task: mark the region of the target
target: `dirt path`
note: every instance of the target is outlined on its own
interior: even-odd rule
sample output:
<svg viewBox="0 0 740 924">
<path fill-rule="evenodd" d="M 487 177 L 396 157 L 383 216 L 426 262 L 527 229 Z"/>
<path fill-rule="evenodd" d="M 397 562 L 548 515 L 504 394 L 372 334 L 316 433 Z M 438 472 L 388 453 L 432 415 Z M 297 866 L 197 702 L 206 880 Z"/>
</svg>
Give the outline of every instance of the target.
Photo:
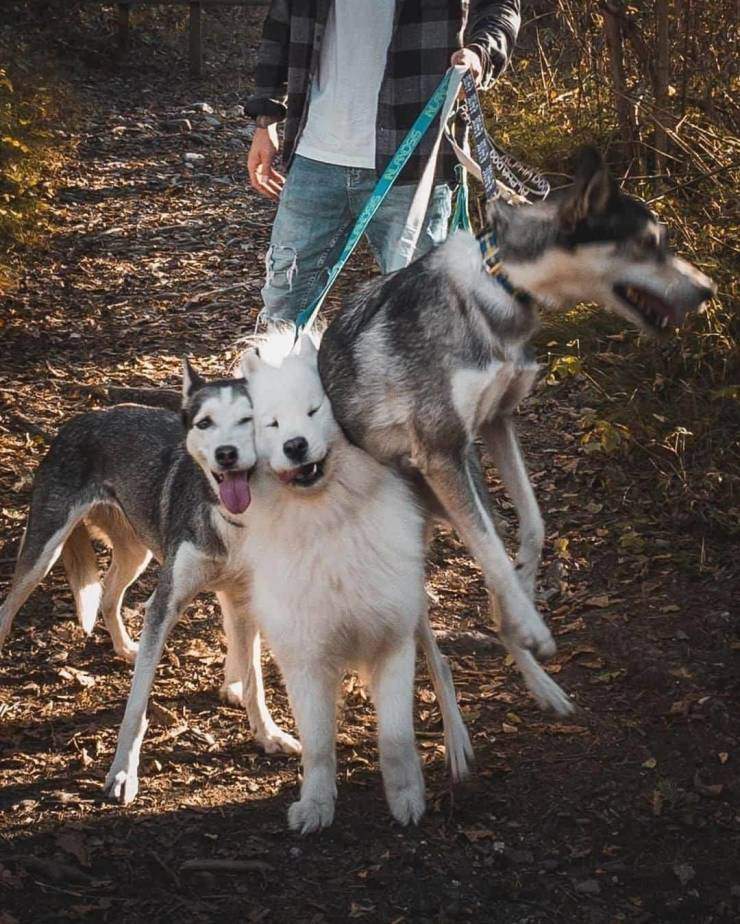
<svg viewBox="0 0 740 924">
<path fill-rule="evenodd" d="M 526 449 L 548 527 L 543 606 L 559 638 L 560 652 L 550 668 L 582 708 L 568 723 L 551 721 L 536 711 L 491 636 L 479 576 L 454 538 L 440 534 L 431 552 L 432 617 L 449 656 L 476 750 L 479 769 L 470 783 L 451 792 L 446 781 L 438 712 L 426 673 L 419 677 L 418 728 L 428 784 L 429 810 L 418 829 L 406 832 L 392 824 L 384 804 L 374 745 L 374 720 L 362 692 L 350 681 L 340 729 L 338 814 L 332 830 L 305 841 L 286 832 L 285 813 L 296 792 L 297 761 L 261 755 L 250 739 L 240 712 L 218 702 L 223 646 L 217 613 L 209 599 L 194 607 L 172 636 L 152 697 L 161 707 L 144 744 L 140 797 L 126 810 L 99 802 L 100 784 L 110 760 L 130 678 L 101 628 L 86 641 L 73 620 L 70 595 L 60 572 L 54 572 L 23 610 L 0 662 L 0 808 L 0 923 L 78 919 L 120 921 L 414 921 L 710 922 L 736 920 L 740 911 L 738 693 L 731 564 L 720 549 L 693 536 L 688 522 L 672 519 L 650 486 L 650 475 L 582 444 L 585 397 L 578 379 L 541 388 L 522 415 Z M 21 285 L 4 306 L 0 374 L 0 477 L 3 546 L 0 579 L 8 581 L 27 506 L 29 482 L 49 437 L 70 413 L 95 405 L 94 387 L 104 383 L 177 384 L 179 357 L 187 351 L 207 370 L 222 369 L 235 355 L 234 341 L 253 325 L 272 208 L 246 189 L 244 164 L 249 128 L 236 109 L 242 94 L 228 74 L 198 91 L 162 72 L 103 77 L 79 89 L 84 116 L 77 150 L 53 206 L 54 234 L 46 251 L 31 256 Z M 238 874 L 193 871 L 182 864 L 203 858 L 247 861 Z M 276 672 L 267 670 L 272 707 L 284 724 L 291 725 Z M 151 590 L 151 573 L 131 592 L 130 605 L 140 604 Z M 343 279 L 348 286 L 367 270 L 359 260 Z M 511 513 L 494 480 L 490 482 L 505 520 Z M 541 340 L 543 357 L 556 341 L 549 332 Z"/>
</svg>

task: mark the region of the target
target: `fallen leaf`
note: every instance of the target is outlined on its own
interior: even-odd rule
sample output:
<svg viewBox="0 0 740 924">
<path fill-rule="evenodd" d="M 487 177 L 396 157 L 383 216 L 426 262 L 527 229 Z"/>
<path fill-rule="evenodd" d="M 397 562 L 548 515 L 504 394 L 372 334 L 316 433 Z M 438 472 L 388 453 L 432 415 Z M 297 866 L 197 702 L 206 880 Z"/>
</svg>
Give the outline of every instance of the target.
<svg viewBox="0 0 740 924">
<path fill-rule="evenodd" d="M 61 831 L 56 838 L 57 845 L 65 852 L 75 857 L 81 865 L 86 867 L 90 865 L 89 855 L 85 835 L 80 831 L 72 828 Z"/>
<path fill-rule="evenodd" d="M 169 728 L 177 726 L 180 721 L 175 713 L 153 700 L 152 700 L 149 706 L 149 713 L 154 724 Z"/>
<path fill-rule="evenodd" d="M 699 769 L 694 773 L 693 781 L 694 789 L 702 795 L 709 797 L 718 797 L 723 791 L 723 784 L 706 784 L 701 779 Z"/>
<path fill-rule="evenodd" d="M 562 734 L 566 735 L 575 734 L 584 734 L 588 731 L 585 727 L 574 725 L 556 723 L 551 725 L 546 726 L 547 731 L 552 734 Z"/>
<path fill-rule="evenodd" d="M 496 834 L 494 831 L 486 828 L 467 828 L 462 831 L 463 834 L 472 844 L 482 840 L 495 838 Z"/>
<path fill-rule="evenodd" d="M 642 767 L 649 769 L 654 769 L 657 765 L 657 761 L 655 757 L 651 757 L 642 763 Z"/>
<path fill-rule="evenodd" d="M 680 881 L 682 886 L 686 886 L 696 875 L 694 868 L 688 864 L 685 863 L 681 864 L 677 864 L 673 866 L 673 872 Z"/>
</svg>

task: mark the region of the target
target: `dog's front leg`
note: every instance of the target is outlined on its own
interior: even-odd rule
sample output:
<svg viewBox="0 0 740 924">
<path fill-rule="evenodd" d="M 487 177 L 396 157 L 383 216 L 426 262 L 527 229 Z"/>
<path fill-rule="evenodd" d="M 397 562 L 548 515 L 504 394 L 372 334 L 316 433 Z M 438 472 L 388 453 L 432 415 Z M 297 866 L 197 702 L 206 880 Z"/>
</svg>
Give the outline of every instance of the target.
<svg viewBox="0 0 740 924">
<path fill-rule="evenodd" d="M 131 688 L 119 734 L 118 742 L 113 762 L 104 782 L 104 794 L 110 799 L 126 805 L 134 800 L 138 791 L 138 770 L 140 749 L 147 724 L 146 711 L 156 669 L 160 660 L 167 637 L 182 611 L 191 601 L 203 584 L 195 578 L 202 571 L 197 560 L 197 552 L 184 542 L 173 561 L 166 561 L 163 565 L 156 590 L 146 608 L 143 628 L 140 638 Z"/>
<path fill-rule="evenodd" d="M 564 691 L 553 681 L 536 660 L 532 652 L 546 655 L 555 652 L 552 636 L 524 591 L 497 533 L 488 507 L 489 495 L 476 457 L 471 449 L 462 457 L 440 456 L 424 475 L 446 510 L 452 523 L 482 568 L 493 606 L 498 601 L 501 613 L 501 639 L 519 667 L 529 690 L 540 706 L 563 715 L 573 712 L 573 706 Z"/>
<path fill-rule="evenodd" d="M 512 418 L 507 414 L 495 418 L 485 426 L 482 433 L 486 446 L 492 457 L 502 482 L 515 508 L 519 522 L 519 545 L 515 566 L 521 583 L 530 600 L 534 601 L 536 576 L 540 561 L 544 539 L 544 524 L 521 452 Z"/>
<path fill-rule="evenodd" d="M 416 641 L 412 637 L 393 649 L 376 665 L 370 678 L 370 685 L 377 712 L 380 762 L 386 796 L 392 815 L 402 824 L 417 823 L 425 811 L 425 790 L 420 760 L 416 749 L 413 724 L 413 693 Z"/>
<path fill-rule="evenodd" d="M 490 596 L 499 602 L 501 613 L 501 636 L 504 641 L 531 650 L 539 656 L 551 656 L 555 650 L 554 640 L 542 619 L 525 593 L 495 527 L 490 510 L 490 500 L 475 451 L 472 446 L 459 455 L 438 454 L 430 456 L 424 476 L 446 510 L 452 523 L 481 567 Z"/>
<path fill-rule="evenodd" d="M 261 638 L 255 622 L 250 616 L 248 595 L 227 591 L 221 591 L 216 593 L 221 606 L 227 643 L 224 684 L 221 689 L 221 698 L 234 705 L 241 705 L 246 709 L 248 720 L 256 741 L 268 753 L 299 754 L 301 749 L 298 741 L 279 727 L 274 721 L 266 705 L 261 660 Z"/>
<path fill-rule="evenodd" d="M 297 724 L 302 750 L 303 777 L 300 800 L 291 805 L 288 814 L 289 827 L 305 835 L 328 826 L 333 822 L 336 794 L 336 695 L 340 675 L 338 670 L 317 658 L 312 661 L 281 659 L 279 655 L 292 710 Z"/>
</svg>

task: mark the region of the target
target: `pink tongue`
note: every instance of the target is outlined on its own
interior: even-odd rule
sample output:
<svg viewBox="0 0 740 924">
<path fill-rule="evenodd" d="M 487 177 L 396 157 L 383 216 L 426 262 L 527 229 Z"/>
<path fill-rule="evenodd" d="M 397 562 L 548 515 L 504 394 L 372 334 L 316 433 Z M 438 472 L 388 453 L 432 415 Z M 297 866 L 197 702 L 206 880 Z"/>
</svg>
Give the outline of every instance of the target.
<svg viewBox="0 0 740 924">
<path fill-rule="evenodd" d="M 247 471 L 232 473 L 225 473 L 222 481 L 219 485 L 219 492 L 221 501 L 228 511 L 234 514 L 242 514 L 250 504 L 251 499 Z"/>
</svg>

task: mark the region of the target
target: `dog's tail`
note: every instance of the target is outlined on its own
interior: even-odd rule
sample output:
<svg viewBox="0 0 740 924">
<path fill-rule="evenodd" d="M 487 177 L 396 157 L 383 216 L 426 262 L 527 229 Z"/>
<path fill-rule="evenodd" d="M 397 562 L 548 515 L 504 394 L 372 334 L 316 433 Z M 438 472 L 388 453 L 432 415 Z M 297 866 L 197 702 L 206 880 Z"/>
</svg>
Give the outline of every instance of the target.
<svg viewBox="0 0 740 924">
<path fill-rule="evenodd" d="M 69 583 L 74 597 L 78 620 L 84 632 L 89 635 L 93 630 L 102 598 L 102 587 L 96 557 L 86 527 L 81 523 L 72 532 L 63 547 L 62 556 Z"/>
<path fill-rule="evenodd" d="M 447 762 L 452 779 L 456 782 L 464 779 L 469 775 L 470 765 L 474 760 L 473 748 L 457 702 L 451 671 L 447 660 L 439 649 L 427 616 L 425 614 L 420 621 L 418 635 L 425 656 L 442 717 Z"/>
</svg>

